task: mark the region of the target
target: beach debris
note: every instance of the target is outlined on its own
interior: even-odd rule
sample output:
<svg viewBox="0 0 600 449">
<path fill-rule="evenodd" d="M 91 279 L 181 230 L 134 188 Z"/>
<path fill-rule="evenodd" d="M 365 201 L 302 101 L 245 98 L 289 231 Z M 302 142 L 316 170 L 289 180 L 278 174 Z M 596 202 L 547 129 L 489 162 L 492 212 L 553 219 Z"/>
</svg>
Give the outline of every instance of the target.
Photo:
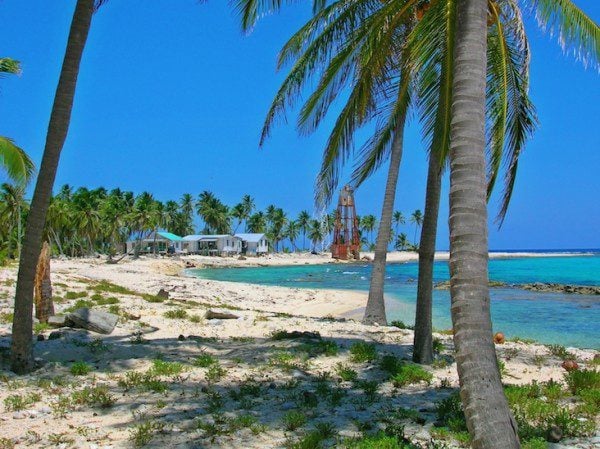
<svg viewBox="0 0 600 449">
<path fill-rule="evenodd" d="M 238 260 L 243 261 L 243 260 L 247 260 L 245 256 L 241 255 L 238 257 Z"/>
<path fill-rule="evenodd" d="M 572 360 L 565 360 L 560 366 L 568 372 L 573 371 L 580 369 L 576 361 Z"/>
<path fill-rule="evenodd" d="M 367 255 L 366 255 L 362 257 L 361 260 L 369 262 L 372 262 L 373 260 L 373 258 Z"/>
<path fill-rule="evenodd" d="M 48 242 L 44 242 L 42 248 L 38 261 L 34 283 L 34 292 L 35 314 L 36 318 L 42 323 L 46 323 L 49 317 L 54 315 L 54 307 L 52 297 L 52 289 L 50 273 L 50 247 Z"/>
<path fill-rule="evenodd" d="M 224 312 L 214 311 L 210 309 L 206 311 L 205 318 L 209 320 L 216 319 L 237 319 L 240 317 L 239 316 L 232 313 L 226 312 Z"/>
<path fill-rule="evenodd" d="M 169 299 L 169 292 L 167 291 L 163 288 L 161 288 L 156 295 L 157 297 L 165 299 Z"/>
<path fill-rule="evenodd" d="M 502 332 L 498 332 L 494 334 L 494 343 L 499 344 L 504 344 L 505 342 L 505 337 L 503 333 Z"/>
<path fill-rule="evenodd" d="M 118 315 L 110 313 L 87 308 L 80 308 L 67 315 L 68 320 L 72 323 L 70 327 L 80 328 L 103 334 L 110 334 L 114 329 L 119 319 Z"/>
<path fill-rule="evenodd" d="M 195 264 L 189 261 L 186 261 L 185 263 L 185 267 L 188 268 L 195 268 L 196 266 Z"/>
</svg>

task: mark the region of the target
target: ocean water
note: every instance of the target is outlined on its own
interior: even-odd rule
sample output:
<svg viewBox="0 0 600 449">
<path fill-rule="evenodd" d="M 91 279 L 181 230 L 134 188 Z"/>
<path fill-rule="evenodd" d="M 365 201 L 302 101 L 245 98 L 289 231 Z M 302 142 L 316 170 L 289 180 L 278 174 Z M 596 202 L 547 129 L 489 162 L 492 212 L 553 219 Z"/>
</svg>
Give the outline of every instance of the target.
<svg viewBox="0 0 600 449">
<path fill-rule="evenodd" d="M 543 343 L 555 343 L 574 347 L 600 349 L 600 296 L 554 293 L 532 292 L 513 287 L 491 288 L 491 305 L 494 330 L 503 332 L 508 336 L 534 339 Z M 363 263 L 245 268 L 223 268 L 190 270 L 190 273 L 206 279 L 292 287 L 368 291 L 371 265 Z M 511 284 L 542 282 L 600 286 L 600 253 L 595 252 L 579 256 L 493 259 L 489 263 L 490 279 Z M 418 266 L 416 262 L 388 264 L 386 272 L 386 303 L 389 320 L 399 319 L 408 324 L 414 323 Z M 450 296 L 448 290 L 434 290 L 433 303 L 433 326 L 439 329 L 451 328 L 450 309 Z M 450 279 L 447 262 L 441 261 L 434 264 L 434 281 L 438 282 Z"/>
</svg>

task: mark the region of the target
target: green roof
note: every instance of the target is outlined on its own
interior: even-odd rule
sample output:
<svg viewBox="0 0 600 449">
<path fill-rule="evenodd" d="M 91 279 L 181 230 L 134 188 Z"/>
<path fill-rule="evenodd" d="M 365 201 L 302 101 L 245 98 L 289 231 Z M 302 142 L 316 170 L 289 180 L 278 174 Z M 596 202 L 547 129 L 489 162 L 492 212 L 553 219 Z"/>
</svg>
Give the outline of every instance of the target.
<svg viewBox="0 0 600 449">
<path fill-rule="evenodd" d="M 175 235 L 175 234 L 163 231 L 158 231 L 157 234 L 169 240 L 174 241 L 180 241 L 183 239 L 179 236 Z"/>
</svg>

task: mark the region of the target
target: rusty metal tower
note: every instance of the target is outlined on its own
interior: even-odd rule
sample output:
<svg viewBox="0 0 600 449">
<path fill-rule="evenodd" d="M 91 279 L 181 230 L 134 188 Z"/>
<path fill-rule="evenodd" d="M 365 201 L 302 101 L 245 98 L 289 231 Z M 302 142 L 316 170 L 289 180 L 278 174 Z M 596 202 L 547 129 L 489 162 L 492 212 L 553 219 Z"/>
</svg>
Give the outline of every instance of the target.
<svg viewBox="0 0 600 449">
<path fill-rule="evenodd" d="M 354 190 L 347 184 L 341 191 L 339 197 L 335 220 L 333 242 L 331 246 L 333 258 L 344 260 L 353 259 L 360 260 L 360 242 L 359 225 L 356 213 L 354 197 Z"/>
</svg>

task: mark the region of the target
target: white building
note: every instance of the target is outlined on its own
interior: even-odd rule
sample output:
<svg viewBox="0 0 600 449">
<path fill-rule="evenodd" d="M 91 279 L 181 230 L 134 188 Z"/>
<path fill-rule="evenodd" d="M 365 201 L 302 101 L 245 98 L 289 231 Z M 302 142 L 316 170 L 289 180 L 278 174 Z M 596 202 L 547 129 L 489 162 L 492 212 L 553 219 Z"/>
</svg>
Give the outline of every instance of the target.
<svg viewBox="0 0 600 449">
<path fill-rule="evenodd" d="M 268 253 L 268 242 L 264 233 L 242 233 L 238 234 L 235 234 L 235 237 L 240 238 L 242 242 L 241 253 L 245 255 L 257 256 L 259 255 Z"/>
<path fill-rule="evenodd" d="M 227 234 L 220 235 L 190 235 L 183 237 L 181 244 L 181 251 L 185 253 L 196 254 L 222 256 L 233 255 L 241 253 L 242 249 L 242 240 L 238 237 Z"/>
<path fill-rule="evenodd" d="M 142 239 L 132 238 L 126 242 L 126 249 L 129 254 L 134 251 L 136 245 L 139 245 L 139 253 L 158 253 L 179 252 L 181 249 L 182 238 L 174 234 L 164 231 L 159 231 L 155 232 L 153 231 Z"/>
</svg>

